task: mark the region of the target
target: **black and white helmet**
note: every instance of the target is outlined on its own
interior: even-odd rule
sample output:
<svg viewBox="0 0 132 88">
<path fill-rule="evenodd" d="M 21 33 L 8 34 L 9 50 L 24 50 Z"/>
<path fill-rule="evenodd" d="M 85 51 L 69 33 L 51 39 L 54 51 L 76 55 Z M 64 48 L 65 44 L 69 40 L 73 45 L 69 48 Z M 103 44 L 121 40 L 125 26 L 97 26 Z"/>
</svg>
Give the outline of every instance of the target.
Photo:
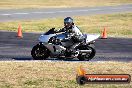
<svg viewBox="0 0 132 88">
<path fill-rule="evenodd" d="M 64 23 L 68 23 L 72 24 L 73 23 L 73 19 L 71 17 L 67 17 L 64 19 Z"/>
</svg>

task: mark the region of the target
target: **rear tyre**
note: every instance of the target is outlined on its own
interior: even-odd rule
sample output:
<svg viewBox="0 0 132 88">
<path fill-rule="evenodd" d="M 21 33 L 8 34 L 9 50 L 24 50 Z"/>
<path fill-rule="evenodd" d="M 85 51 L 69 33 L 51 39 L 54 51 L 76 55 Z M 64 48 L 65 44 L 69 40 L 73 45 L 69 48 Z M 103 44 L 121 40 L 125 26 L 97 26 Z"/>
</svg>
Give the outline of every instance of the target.
<svg viewBox="0 0 132 88">
<path fill-rule="evenodd" d="M 87 60 L 88 61 L 92 59 L 95 55 L 96 51 L 93 47 L 88 46 L 84 46 L 78 49 L 81 50 L 91 50 L 93 52 L 89 53 L 85 54 L 87 55 L 79 54 L 77 58 L 81 61 Z"/>
<path fill-rule="evenodd" d="M 31 54 L 34 60 L 43 60 L 48 58 L 50 54 L 49 50 L 45 47 L 42 45 L 36 44 L 38 45 L 34 46 L 31 52 Z"/>
</svg>

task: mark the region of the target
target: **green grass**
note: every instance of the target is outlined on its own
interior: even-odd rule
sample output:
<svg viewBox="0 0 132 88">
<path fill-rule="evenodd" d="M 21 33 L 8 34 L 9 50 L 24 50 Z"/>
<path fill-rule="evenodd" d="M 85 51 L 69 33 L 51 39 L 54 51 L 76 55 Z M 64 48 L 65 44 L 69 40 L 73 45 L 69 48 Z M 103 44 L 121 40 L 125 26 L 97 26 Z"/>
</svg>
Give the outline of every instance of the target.
<svg viewBox="0 0 132 88">
<path fill-rule="evenodd" d="M 22 62 L 12 61 L 4 62 L 6 61 L 1 61 L 0 64 L 0 88 L 96 88 L 130 88 L 132 87 L 132 83 L 128 84 L 87 84 L 83 86 L 81 86 L 76 83 L 76 79 L 77 69 L 81 64 L 88 74 L 128 74 L 132 75 L 132 62 L 99 62 L 101 63 L 95 62 L 62 62 L 64 61 L 54 62 L 36 61 L 26 61 Z"/>
<path fill-rule="evenodd" d="M 105 26 L 107 30 L 108 37 L 128 37 L 132 38 L 132 13 L 121 13 L 119 14 L 102 15 L 86 16 L 75 16 L 73 17 L 76 25 L 80 28 L 82 32 L 87 33 L 100 33 L 100 35 Z M 65 18 L 50 18 L 48 19 L 39 20 L 23 21 L 8 22 L 4 22 L 0 23 L 0 30 L 17 31 L 18 25 L 19 24 L 23 25 L 22 26 L 22 31 L 25 32 L 44 32 L 48 30 L 53 27 L 56 27 L 54 28 L 59 29 L 63 27 L 63 19 Z"/>
<path fill-rule="evenodd" d="M 68 0 L 70 1 L 64 0 L 0 0 L 0 8 L 3 9 L 16 9 L 31 8 L 56 8 L 65 7 L 63 8 L 72 7 L 87 7 L 100 6 L 104 6 L 117 5 L 124 4 L 128 4 L 132 3 L 132 0 Z"/>
</svg>

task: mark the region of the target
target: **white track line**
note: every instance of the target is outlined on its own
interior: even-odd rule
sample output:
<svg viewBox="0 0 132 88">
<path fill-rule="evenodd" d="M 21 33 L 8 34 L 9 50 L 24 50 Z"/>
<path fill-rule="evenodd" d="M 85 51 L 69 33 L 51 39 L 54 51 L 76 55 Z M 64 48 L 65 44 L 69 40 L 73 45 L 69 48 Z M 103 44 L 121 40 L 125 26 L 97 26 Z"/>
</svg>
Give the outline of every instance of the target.
<svg viewBox="0 0 132 88">
<path fill-rule="evenodd" d="M 11 15 L 13 14 L 0 14 L 0 15 L 7 16 Z"/>
<path fill-rule="evenodd" d="M 3 13 L 5 14 L 0 14 L 1 15 L 5 16 L 16 15 L 26 15 L 35 13 L 36 14 L 48 14 L 59 13 L 63 13 L 68 12 L 66 13 L 77 12 L 81 12 L 94 11 L 98 11 L 102 10 L 100 11 L 105 10 L 114 10 L 127 9 L 131 9 L 132 7 L 126 7 L 128 8 L 121 7 L 123 8 L 119 7 L 116 7 L 118 8 L 111 7 L 113 8 L 109 8 L 105 9 L 106 8 L 102 9 L 86 9 L 82 10 L 84 9 L 80 10 L 75 10 L 61 11 L 55 11 L 41 12 L 42 11 L 38 12 L 31 12 L 27 13 L 23 12 L 24 13 L 19 12 L 10 14 Z"/>
<path fill-rule="evenodd" d="M 23 15 L 26 14 L 30 14 L 28 13 L 12 13 L 15 14 Z"/>
</svg>

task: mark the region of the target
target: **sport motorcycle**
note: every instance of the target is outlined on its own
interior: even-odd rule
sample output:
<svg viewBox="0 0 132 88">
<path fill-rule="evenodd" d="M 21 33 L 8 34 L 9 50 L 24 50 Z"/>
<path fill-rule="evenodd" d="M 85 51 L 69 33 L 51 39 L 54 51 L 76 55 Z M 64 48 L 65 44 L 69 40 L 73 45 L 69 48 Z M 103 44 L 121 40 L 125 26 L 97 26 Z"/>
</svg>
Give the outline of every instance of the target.
<svg viewBox="0 0 132 88">
<path fill-rule="evenodd" d="M 43 60 L 51 58 L 66 59 L 71 59 L 76 58 L 81 61 L 87 60 L 88 61 L 90 60 L 95 56 L 96 52 L 94 44 L 95 40 L 99 38 L 101 36 L 98 34 L 83 34 L 84 39 L 82 40 L 84 41 L 79 42 L 75 42 L 74 40 L 74 36 L 70 36 L 72 35 L 69 33 L 63 32 L 59 32 L 61 33 L 56 32 L 55 28 L 53 28 L 49 30 L 48 31 L 41 35 L 40 36 L 38 40 L 39 40 L 39 43 L 32 48 L 31 53 L 32 56 L 34 60 Z"/>
</svg>

